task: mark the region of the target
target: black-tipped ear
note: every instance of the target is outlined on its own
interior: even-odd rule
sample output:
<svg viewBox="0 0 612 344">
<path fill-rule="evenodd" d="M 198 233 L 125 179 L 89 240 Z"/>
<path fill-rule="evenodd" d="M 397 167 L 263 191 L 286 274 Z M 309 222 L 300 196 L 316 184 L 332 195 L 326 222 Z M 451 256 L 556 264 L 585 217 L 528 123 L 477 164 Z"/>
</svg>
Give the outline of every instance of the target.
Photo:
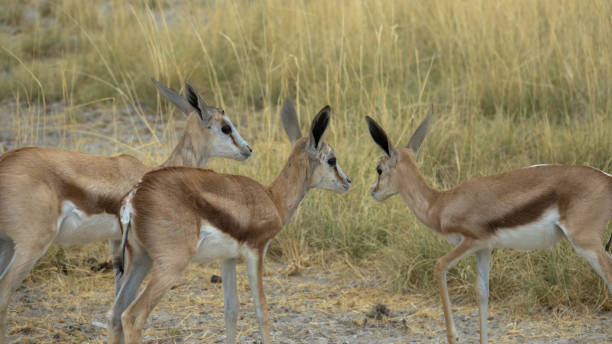
<svg viewBox="0 0 612 344">
<path fill-rule="evenodd" d="M 428 131 L 429 123 L 432 116 L 433 110 L 433 104 L 432 104 L 425 119 L 423 120 L 412 136 L 407 146 L 408 148 L 412 149 L 416 157 L 418 155 L 420 148 Z"/>
<path fill-rule="evenodd" d="M 319 142 L 329 123 L 330 113 L 331 109 L 329 105 L 327 105 L 321 109 L 319 113 L 315 117 L 311 125 L 311 139 L 315 149 L 319 148 Z"/>
<path fill-rule="evenodd" d="M 391 155 L 391 145 L 387 136 L 384 130 L 377 124 L 375 120 L 368 116 L 366 116 L 366 120 L 370 134 L 374 142 L 390 157 Z"/>
<path fill-rule="evenodd" d="M 189 84 L 186 81 L 185 86 L 186 98 L 190 105 L 194 108 L 195 108 L 201 120 L 204 120 L 203 113 L 203 109 L 205 112 L 206 108 L 202 109 L 201 105 L 199 101 L 199 97 L 197 93 L 193 87 Z"/>
<path fill-rule="evenodd" d="M 302 137 L 296 112 L 294 107 L 292 103 L 288 97 L 284 101 L 281 112 L 281 117 L 284 128 L 290 140 L 292 147 L 298 139 Z"/>
<path fill-rule="evenodd" d="M 194 111 L 197 112 L 199 111 L 197 107 L 192 106 L 189 102 L 172 90 L 169 89 L 161 84 L 155 79 L 151 77 L 151 79 L 155 86 L 161 93 L 165 97 L 171 102 L 179 108 L 185 113 L 188 114 Z"/>
</svg>

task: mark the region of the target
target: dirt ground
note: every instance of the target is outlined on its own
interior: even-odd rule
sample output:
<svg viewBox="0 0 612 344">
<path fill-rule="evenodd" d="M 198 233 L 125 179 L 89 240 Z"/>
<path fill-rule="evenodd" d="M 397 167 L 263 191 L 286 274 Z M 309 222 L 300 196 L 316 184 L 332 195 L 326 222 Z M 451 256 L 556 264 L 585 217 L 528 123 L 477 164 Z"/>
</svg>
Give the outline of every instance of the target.
<svg viewBox="0 0 612 344">
<path fill-rule="evenodd" d="M 302 269 L 297 273 L 283 262 L 267 262 L 265 285 L 269 306 L 274 343 L 444 343 L 446 338 L 441 307 L 437 296 L 410 295 L 393 293 L 383 288 L 372 278 L 365 277 L 342 264 L 326 270 L 314 267 Z M 20 343 L 100 343 L 105 341 L 107 314 L 112 302 L 112 275 L 111 271 L 91 272 L 86 262 L 67 272 L 35 271 L 18 290 L 9 308 L 8 320 L 9 342 Z M 144 334 L 146 343 L 222 343 L 224 338 L 222 287 L 220 283 L 211 283 L 211 275 L 220 273 L 217 265 L 203 267 L 193 264 L 184 277 L 164 298 L 149 318 Z M 490 305 L 489 330 L 490 342 L 504 343 L 612 343 L 612 313 L 577 315 L 573 312 L 544 313 L 516 319 L 494 303 Z M 47 109 L 49 114 L 44 133 L 44 145 L 49 146 L 62 146 L 100 154 L 111 136 L 122 142 L 134 142 L 135 130 L 145 145 L 150 135 L 143 122 L 127 116 L 119 116 L 109 126 L 109 111 L 95 110 L 83 115 L 80 121 L 67 125 L 60 105 L 54 104 Z M 238 324 L 239 343 L 258 343 L 259 336 L 249 289 L 242 265 L 239 269 L 239 285 L 241 308 Z M 462 343 L 478 343 L 478 312 L 476 300 L 455 300 L 453 302 L 455 319 Z M 15 104 L 5 103 L 0 106 L 0 152 L 14 148 L 16 132 L 20 130 L 22 140 L 27 141 L 28 130 L 18 129 L 26 125 L 9 113 L 15 113 Z M 167 128 L 156 116 L 151 115 L 149 124 L 158 134 Z M 64 129 L 70 130 L 70 141 L 65 137 Z M 132 109 L 121 109 L 117 113 L 130 113 Z M 78 259 L 88 259 L 86 255 Z"/>
<path fill-rule="evenodd" d="M 375 283 L 358 277 L 348 269 L 340 266 L 329 271 L 316 268 L 303 269 L 291 277 L 287 272 L 293 270 L 282 263 L 268 263 L 264 282 L 269 306 L 274 343 L 445 343 L 445 335 L 442 311 L 437 298 L 429 298 L 419 295 L 400 295 L 376 287 Z M 10 307 L 9 316 L 9 341 L 27 343 L 61 342 L 66 343 L 101 343 L 105 341 L 107 312 L 112 304 L 112 272 L 94 272 L 75 278 L 58 273 L 43 281 L 29 279 L 18 291 Z M 144 338 L 146 343 L 223 343 L 224 337 L 223 302 L 222 284 L 211 282 L 211 276 L 219 273 L 218 265 L 202 266 L 193 264 L 184 277 L 164 298 L 152 314 L 145 329 Z M 514 319 L 492 303 L 488 322 L 490 342 L 501 343 L 609 343 L 612 338 L 612 313 L 594 314 L 578 318 L 562 314 L 544 314 L 522 319 Z M 238 336 L 240 343 L 259 343 L 259 335 L 244 266 L 240 266 L 238 285 L 240 305 Z M 462 343 L 478 343 L 478 312 L 475 300 L 455 300 L 454 315 Z"/>
</svg>

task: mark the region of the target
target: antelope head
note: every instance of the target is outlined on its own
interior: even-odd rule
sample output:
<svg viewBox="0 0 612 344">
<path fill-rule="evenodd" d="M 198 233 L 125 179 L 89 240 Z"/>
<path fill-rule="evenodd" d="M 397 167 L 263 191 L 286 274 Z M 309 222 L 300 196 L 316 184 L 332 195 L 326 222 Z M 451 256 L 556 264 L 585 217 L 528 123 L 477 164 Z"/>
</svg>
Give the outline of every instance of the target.
<svg viewBox="0 0 612 344">
<path fill-rule="evenodd" d="M 294 108 L 289 99 L 286 99 L 282 111 L 282 119 L 284 127 L 293 145 L 295 146 L 294 151 L 298 150 L 299 154 L 308 160 L 308 188 L 317 188 L 332 191 L 338 193 L 344 193 L 351 187 L 351 179 L 343 172 L 338 163 L 333 148 L 326 143 L 321 139 L 328 126 L 331 110 L 329 106 L 325 106 L 315 117 L 312 122 L 310 132 L 308 137 L 301 137 L 298 121 Z"/>
<path fill-rule="evenodd" d="M 186 97 L 182 97 L 153 79 L 154 84 L 167 99 L 189 116 L 185 129 L 184 136 L 187 141 L 182 149 L 186 150 L 188 155 L 193 155 L 189 160 L 196 160 L 196 165 L 200 166 L 209 157 L 220 157 L 233 159 L 241 161 L 246 159 L 252 154 L 252 149 L 242 137 L 229 118 L 224 114 L 224 110 L 207 105 L 191 85 L 185 83 Z"/>
<path fill-rule="evenodd" d="M 395 148 L 382 128 L 373 119 L 368 116 L 366 118 L 370 134 L 374 142 L 382 149 L 385 154 L 379 161 L 376 167 L 376 171 L 378 176 L 376 181 L 371 188 L 371 196 L 378 201 L 383 201 L 399 192 L 401 184 L 407 182 L 405 179 L 406 174 L 404 168 L 417 172 L 417 166 L 416 159 L 422 143 L 428 130 L 429 123 L 432 113 L 433 105 L 429 111 L 426 117 L 415 131 L 406 147 Z"/>
</svg>

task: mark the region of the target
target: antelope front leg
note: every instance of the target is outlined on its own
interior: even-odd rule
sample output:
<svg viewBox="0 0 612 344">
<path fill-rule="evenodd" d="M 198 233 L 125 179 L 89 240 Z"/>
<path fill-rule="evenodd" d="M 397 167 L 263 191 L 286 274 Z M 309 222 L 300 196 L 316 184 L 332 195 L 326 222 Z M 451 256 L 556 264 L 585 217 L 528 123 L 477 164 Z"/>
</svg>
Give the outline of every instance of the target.
<svg viewBox="0 0 612 344">
<path fill-rule="evenodd" d="M 488 307 L 489 287 L 489 275 L 490 269 L 491 249 L 485 249 L 476 252 L 477 270 L 477 286 L 479 297 L 480 323 L 480 340 L 481 344 L 488 343 L 487 318 Z"/>
<path fill-rule="evenodd" d="M 473 247 L 473 242 L 471 239 L 465 238 L 459 245 L 442 257 L 437 260 L 435 271 L 435 275 L 439 285 L 441 299 L 445 318 L 447 338 L 449 344 L 454 344 L 458 339 L 456 330 L 452 316 L 452 312 L 450 302 L 447 285 L 446 274 L 447 270 L 453 266 L 462 258 L 471 252 Z"/>
<path fill-rule="evenodd" d="M 239 307 L 236 284 L 236 259 L 226 259 L 221 262 L 222 278 L 224 297 L 225 323 L 226 323 L 226 344 L 234 344 L 236 335 L 236 324 L 238 315 Z"/>
<path fill-rule="evenodd" d="M 263 250 L 254 251 L 246 257 L 248 278 L 253 296 L 256 315 L 258 323 L 264 344 L 271 344 L 271 340 L 269 330 L 267 305 L 263 288 Z"/>
</svg>

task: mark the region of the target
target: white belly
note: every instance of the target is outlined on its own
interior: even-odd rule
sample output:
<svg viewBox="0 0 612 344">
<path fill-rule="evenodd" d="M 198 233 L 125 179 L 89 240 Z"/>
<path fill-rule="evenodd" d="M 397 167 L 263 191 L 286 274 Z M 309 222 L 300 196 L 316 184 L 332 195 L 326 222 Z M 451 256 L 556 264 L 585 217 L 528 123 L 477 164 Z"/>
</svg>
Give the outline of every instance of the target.
<svg viewBox="0 0 612 344">
<path fill-rule="evenodd" d="M 62 204 L 62 213 L 58 219 L 58 234 L 54 241 L 54 244 L 63 246 L 78 245 L 104 240 L 120 240 L 121 236 L 119 228 L 119 223 L 116 216 L 104 213 L 89 216 L 77 208 L 72 202 L 64 201 Z"/>
<path fill-rule="evenodd" d="M 241 257 L 248 249 L 245 244 L 240 244 L 238 241 L 214 227 L 209 225 L 203 225 L 200 230 L 200 238 L 198 242 L 198 249 L 193 259 L 195 261 L 201 263 L 209 263 L 214 261 Z"/>
<path fill-rule="evenodd" d="M 539 249 L 551 247 L 565 236 L 558 226 L 559 222 L 559 213 L 555 208 L 547 212 L 536 221 L 527 225 L 510 228 L 499 228 L 496 232 L 488 241 L 489 247 L 494 248 L 509 248 L 527 250 Z"/>
</svg>

